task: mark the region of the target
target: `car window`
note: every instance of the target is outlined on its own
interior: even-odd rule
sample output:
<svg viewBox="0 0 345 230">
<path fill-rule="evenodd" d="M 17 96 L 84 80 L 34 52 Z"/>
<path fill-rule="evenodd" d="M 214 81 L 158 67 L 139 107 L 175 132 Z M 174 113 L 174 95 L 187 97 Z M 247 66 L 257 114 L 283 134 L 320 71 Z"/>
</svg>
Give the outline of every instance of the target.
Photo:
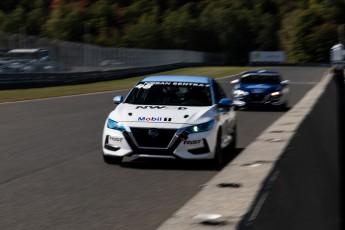
<svg viewBox="0 0 345 230">
<path fill-rule="evenodd" d="M 250 74 L 252 75 L 243 76 L 241 77 L 240 82 L 244 84 L 280 84 L 280 79 L 279 75 L 258 75 Z"/>
<path fill-rule="evenodd" d="M 133 88 L 128 96 L 125 101 L 125 103 L 135 104 L 156 105 L 175 105 L 198 106 L 211 106 L 211 98 L 210 89 L 209 85 L 201 84 L 195 84 L 193 87 L 193 84 L 179 85 L 175 85 L 171 82 L 153 83 L 140 83 Z"/>
</svg>

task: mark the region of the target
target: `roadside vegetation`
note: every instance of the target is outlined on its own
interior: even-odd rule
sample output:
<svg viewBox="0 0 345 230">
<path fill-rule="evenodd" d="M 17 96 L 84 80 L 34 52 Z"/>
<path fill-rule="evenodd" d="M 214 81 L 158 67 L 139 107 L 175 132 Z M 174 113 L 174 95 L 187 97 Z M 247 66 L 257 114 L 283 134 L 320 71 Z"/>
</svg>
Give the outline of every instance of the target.
<svg viewBox="0 0 345 230">
<path fill-rule="evenodd" d="M 0 31 L 12 34 L 16 33 L 39 36 L 75 42 L 85 42 L 107 47 L 117 47 L 157 49 L 183 49 L 226 54 L 228 64 L 235 65 L 247 63 L 248 51 L 286 51 L 289 62 L 329 62 L 329 48 L 338 43 L 339 37 L 338 28 L 345 23 L 345 2 L 341 0 L 207 0 L 22 0 L 18 1 L 8 0 L 0 0 Z"/>
</svg>

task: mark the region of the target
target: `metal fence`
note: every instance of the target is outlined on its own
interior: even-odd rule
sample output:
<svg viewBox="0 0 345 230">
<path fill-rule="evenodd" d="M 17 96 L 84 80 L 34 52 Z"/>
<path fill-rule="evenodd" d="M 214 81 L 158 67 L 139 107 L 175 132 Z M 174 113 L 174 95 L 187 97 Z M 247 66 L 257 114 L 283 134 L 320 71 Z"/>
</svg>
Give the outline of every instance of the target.
<svg viewBox="0 0 345 230">
<path fill-rule="evenodd" d="M 26 36 L 23 34 L 8 34 L 0 32 L 0 48 L 3 50 L 8 50 L 22 48 L 47 48 L 50 53 L 50 58 L 55 64 L 58 67 L 57 70 L 65 72 L 75 72 L 94 71 L 118 69 L 136 68 L 157 66 L 168 65 L 178 63 L 200 63 L 209 62 L 211 57 L 213 60 L 215 56 L 206 53 L 186 50 L 158 50 L 148 49 L 126 48 L 110 48 L 102 47 L 85 43 L 78 43 L 54 40 L 32 36 Z"/>
</svg>

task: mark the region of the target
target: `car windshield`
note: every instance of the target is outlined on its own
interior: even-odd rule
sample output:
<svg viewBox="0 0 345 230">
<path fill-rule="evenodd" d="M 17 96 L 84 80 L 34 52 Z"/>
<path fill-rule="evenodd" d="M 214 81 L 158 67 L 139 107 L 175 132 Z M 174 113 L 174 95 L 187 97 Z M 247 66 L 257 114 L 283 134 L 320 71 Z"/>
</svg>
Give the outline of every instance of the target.
<svg viewBox="0 0 345 230">
<path fill-rule="evenodd" d="M 134 87 L 126 99 L 125 103 L 135 104 L 156 105 L 171 105 L 200 106 L 208 106 L 212 105 L 211 99 L 210 88 L 208 84 L 189 83 L 163 82 L 141 82 Z"/>
<path fill-rule="evenodd" d="M 246 84 L 280 84 L 280 80 L 279 75 L 256 75 L 252 74 L 250 75 L 244 76 L 240 78 L 241 83 Z"/>
</svg>

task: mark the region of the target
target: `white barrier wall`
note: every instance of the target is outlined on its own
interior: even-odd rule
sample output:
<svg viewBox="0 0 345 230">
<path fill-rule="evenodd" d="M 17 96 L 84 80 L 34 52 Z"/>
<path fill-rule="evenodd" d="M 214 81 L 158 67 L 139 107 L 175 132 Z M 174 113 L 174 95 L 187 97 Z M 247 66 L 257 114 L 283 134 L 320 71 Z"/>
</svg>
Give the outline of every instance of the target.
<svg viewBox="0 0 345 230">
<path fill-rule="evenodd" d="M 330 55 L 330 61 L 332 64 L 345 63 L 345 53 L 344 46 L 341 44 L 337 44 L 332 47 L 331 46 Z"/>
<path fill-rule="evenodd" d="M 285 52 L 281 51 L 253 51 L 249 53 L 249 62 L 252 63 L 283 63 L 286 61 L 286 57 Z"/>
<path fill-rule="evenodd" d="M 86 43 L 78 43 L 53 40 L 31 36 L 26 36 L 18 34 L 13 35 L 9 35 L 0 32 L 0 48 L 10 49 L 25 48 L 48 48 L 51 52 L 51 58 L 63 69 L 79 71 L 77 70 L 93 70 L 116 69 L 149 67 L 167 65 L 179 63 L 201 63 L 206 61 L 207 53 L 185 50 L 166 50 L 148 49 L 126 48 L 120 48 L 102 47 Z"/>
</svg>

